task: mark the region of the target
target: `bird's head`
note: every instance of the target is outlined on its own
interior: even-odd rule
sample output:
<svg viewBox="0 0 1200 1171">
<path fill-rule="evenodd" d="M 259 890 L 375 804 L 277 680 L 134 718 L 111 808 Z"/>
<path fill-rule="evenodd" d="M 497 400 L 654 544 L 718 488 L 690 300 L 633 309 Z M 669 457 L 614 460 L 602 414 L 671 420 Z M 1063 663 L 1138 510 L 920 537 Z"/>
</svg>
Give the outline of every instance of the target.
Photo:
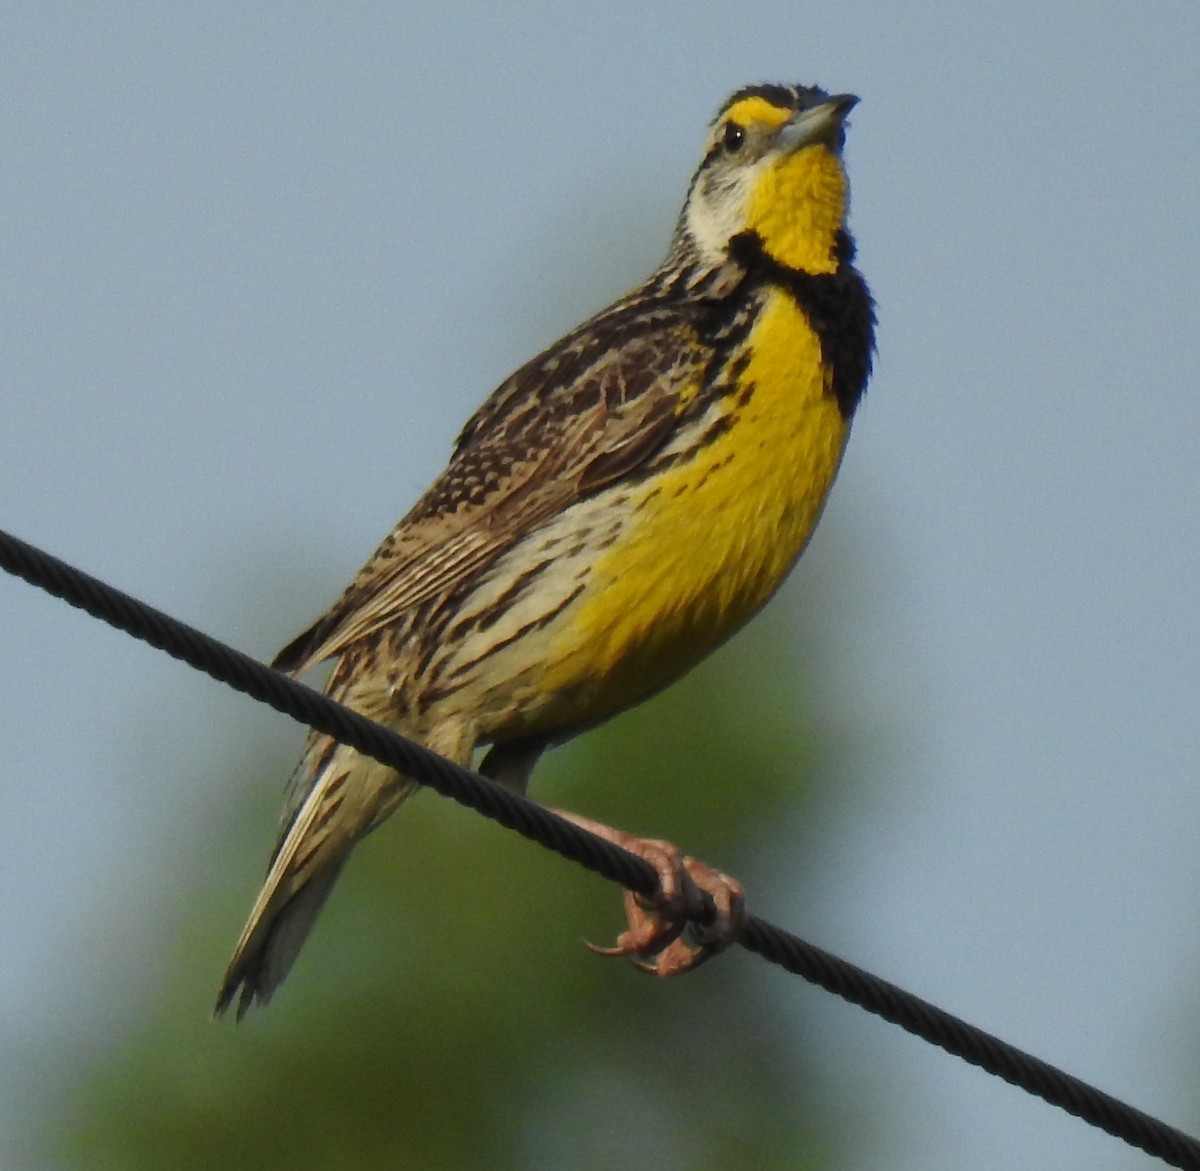
<svg viewBox="0 0 1200 1171">
<path fill-rule="evenodd" d="M 811 273 L 832 272 L 837 268 L 836 234 L 844 225 L 849 193 L 841 157 L 846 117 L 859 99 L 847 94 L 832 96 L 817 87 L 758 85 L 739 90 L 724 103 L 710 126 L 701 163 L 694 174 L 676 232 L 673 252 L 690 254 L 705 267 L 716 268 L 730 260 L 732 240 L 749 233 L 757 237 L 763 250 L 780 265 Z"/>
</svg>

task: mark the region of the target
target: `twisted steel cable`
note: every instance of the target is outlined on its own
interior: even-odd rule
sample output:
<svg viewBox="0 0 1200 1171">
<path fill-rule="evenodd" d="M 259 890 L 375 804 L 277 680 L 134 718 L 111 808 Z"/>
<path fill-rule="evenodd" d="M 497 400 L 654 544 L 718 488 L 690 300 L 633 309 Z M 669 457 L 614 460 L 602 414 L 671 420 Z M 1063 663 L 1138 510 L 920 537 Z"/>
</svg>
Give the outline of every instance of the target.
<svg viewBox="0 0 1200 1171">
<path fill-rule="evenodd" d="M 657 875 L 648 863 L 574 825 L 532 801 L 459 766 L 279 672 L 0 529 L 0 568 L 269 706 L 419 780 L 423 784 L 636 893 L 652 896 L 657 889 Z M 749 916 L 739 943 L 746 949 L 1120 1139 L 1176 1168 L 1200 1171 L 1200 1141 L 890 983 L 757 917 Z"/>
</svg>

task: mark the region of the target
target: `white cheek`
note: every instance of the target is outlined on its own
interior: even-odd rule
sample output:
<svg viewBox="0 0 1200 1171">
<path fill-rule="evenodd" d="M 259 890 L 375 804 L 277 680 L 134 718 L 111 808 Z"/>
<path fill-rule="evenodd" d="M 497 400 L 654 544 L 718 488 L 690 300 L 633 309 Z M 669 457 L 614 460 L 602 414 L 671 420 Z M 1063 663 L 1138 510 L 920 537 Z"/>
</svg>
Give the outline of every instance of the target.
<svg viewBox="0 0 1200 1171">
<path fill-rule="evenodd" d="M 744 227 L 745 207 L 756 169 L 740 174 L 735 182 L 716 192 L 698 192 L 689 204 L 687 211 L 687 225 L 691 236 L 703 259 L 710 264 L 718 264 L 724 261 L 729 240 Z"/>
</svg>

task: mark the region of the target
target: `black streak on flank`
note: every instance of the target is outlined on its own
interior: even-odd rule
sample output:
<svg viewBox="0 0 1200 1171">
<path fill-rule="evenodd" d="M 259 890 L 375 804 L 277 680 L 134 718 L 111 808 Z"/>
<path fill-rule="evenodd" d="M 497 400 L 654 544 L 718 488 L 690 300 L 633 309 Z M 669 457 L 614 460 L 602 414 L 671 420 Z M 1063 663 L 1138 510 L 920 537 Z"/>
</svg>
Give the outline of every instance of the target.
<svg viewBox="0 0 1200 1171">
<path fill-rule="evenodd" d="M 544 614 L 524 624 L 510 635 L 488 646 L 473 659 L 456 667 L 448 676 L 452 679 L 458 679 L 485 659 L 493 655 L 527 635 L 548 625 L 573 602 L 577 599 L 584 589 L 584 585 L 580 584 L 557 604 Z M 452 687 L 444 690 L 436 698 L 442 698 L 456 690 Z"/>
<path fill-rule="evenodd" d="M 830 388 L 844 419 L 851 419 L 864 392 L 871 370 L 874 347 L 874 304 L 863 277 L 853 266 L 854 244 L 848 232 L 838 231 L 835 245 L 836 271 L 828 274 L 813 274 L 783 265 L 768 254 L 759 235 L 752 231 L 743 231 L 730 241 L 730 254 L 751 276 L 786 289 L 794 299 L 819 339 L 823 361 L 830 371 Z"/>
</svg>

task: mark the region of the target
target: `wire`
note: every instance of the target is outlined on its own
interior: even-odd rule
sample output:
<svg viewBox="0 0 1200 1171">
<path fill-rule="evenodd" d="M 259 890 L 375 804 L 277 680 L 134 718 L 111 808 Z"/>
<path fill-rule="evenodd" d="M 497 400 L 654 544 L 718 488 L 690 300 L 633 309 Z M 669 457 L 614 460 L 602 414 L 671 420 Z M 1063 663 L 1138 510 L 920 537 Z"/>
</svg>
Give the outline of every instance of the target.
<svg viewBox="0 0 1200 1171">
<path fill-rule="evenodd" d="M 246 655 L 0 530 L 0 568 L 269 706 L 419 780 L 423 784 L 635 892 L 649 896 L 657 890 L 657 878 L 650 864 L 564 820 L 540 805 L 463 768 Z M 870 973 L 763 920 L 750 915 L 739 941 L 744 948 L 1120 1139 L 1174 1167 L 1200 1171 L 1200 1141 Z"/>
</svg>

